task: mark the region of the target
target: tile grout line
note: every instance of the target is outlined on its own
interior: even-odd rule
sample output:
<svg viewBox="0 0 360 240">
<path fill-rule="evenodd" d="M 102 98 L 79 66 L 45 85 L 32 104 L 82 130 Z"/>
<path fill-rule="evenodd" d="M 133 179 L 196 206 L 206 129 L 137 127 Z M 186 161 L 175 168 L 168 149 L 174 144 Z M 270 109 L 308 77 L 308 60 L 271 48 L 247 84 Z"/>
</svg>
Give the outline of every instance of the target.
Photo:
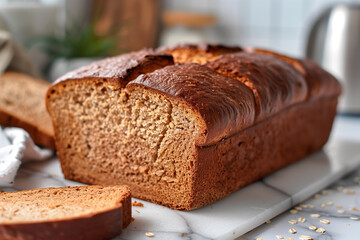
<svg viewBox="0 0 360 240">
<path fill-rule="evenodd" d="M 268 183 L 263 179 L 261 179 L 260 182 L 262 182 L 265 186 L 270 188 L 276 191 L 277 191 L 282 194 L 290 198 L 291 208 L 293 205 L 293 197 L 291 195 L 284 191 L 279 189 L 276 187 Z"/>
</svg>

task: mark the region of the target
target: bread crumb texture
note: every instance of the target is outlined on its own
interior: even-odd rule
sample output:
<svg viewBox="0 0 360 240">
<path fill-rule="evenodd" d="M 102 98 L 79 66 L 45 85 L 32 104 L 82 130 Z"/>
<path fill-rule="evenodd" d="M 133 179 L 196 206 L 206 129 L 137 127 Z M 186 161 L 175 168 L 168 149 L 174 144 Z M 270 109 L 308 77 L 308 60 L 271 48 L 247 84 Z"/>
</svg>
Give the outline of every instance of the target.
<svg viewBox="0 0 360 240">
<path fill-rule="evenodd" d="M 141 88 L 136 88 L 131 91 L 124 89 L 114 89 L 110 86 L 101 82 L 96 82 L 80 84 L 67 84 L 66 89 L 62 89 L 62 94 L 52 96 L 51 109 L 63 109 L 59 111 L 52 111 L 57 126 L 62 128 L 57 130 L 58 153 L 66 176 L 83 182 L 94 183 L 113 184 L 115 179 L 119 182 L 133 183 L 131 187 L 135 189 L 140 189 L 144 196 L 151 196 L 156 195 L 180 206 L 186 204 L 186 198 L 190 195 L 191 171 L 194 167 L 195 137 L 197 133 L 196 116 L 183 102 L 171 102 L 163 95 L 156 92 L 145 91 Z"/>
</svg>

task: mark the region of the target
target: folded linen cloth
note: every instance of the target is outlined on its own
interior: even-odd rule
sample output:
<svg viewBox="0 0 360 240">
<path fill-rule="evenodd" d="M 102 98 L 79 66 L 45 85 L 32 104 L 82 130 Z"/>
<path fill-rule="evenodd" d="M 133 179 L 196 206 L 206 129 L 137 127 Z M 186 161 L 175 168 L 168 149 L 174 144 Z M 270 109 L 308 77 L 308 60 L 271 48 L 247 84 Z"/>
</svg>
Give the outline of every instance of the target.
<svg viewBox="0 0 360 240">
<path fill-rule="evenodd" d="M 53 153 L 50 149 L 41 149 L 34 144 L 30 136 L 25 130 L 18 128 L 8 128 L 2 129 L 0 125 L 0 186 L 5 187 L 12 186 L 17 172 L 22 162 L 33 160 L 43 160 L 49 158 Z M 39 69 L 27 55 L 26 51 L 19 45 L 16 42 L 12 37 L 10 32 L 5 23 L 0 16 L 0 74 L 6 71 L 4 70 L 11 71 L 20 72 L 37 78 L 41 77 Z"/>
<path fill-rule="evenodd" d="M 0 186 L 4 187 L 8 187 L 13 185 L 16 174 L 22 162 L 31 161 L 39 161 L 44 160 L 50 157 L 53 153 L 53 151 L 46 149 L 41 149 L 33 143 L 32 139 L 26 131 L 22 129 L 18 128 L 8 128 L 2 129 L 0 126 Z"/>
</svg>

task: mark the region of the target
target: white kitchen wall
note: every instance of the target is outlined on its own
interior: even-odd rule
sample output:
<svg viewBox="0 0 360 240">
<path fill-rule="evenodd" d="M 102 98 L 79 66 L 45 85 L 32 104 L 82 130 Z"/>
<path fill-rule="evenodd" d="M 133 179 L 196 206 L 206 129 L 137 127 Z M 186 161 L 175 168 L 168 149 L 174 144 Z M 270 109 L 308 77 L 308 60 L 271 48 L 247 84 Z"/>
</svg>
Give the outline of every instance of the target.
<svg viewBox="0 0 360 240">
<path fill-rule="evenodd" d="M 310 31 L 310 27 L 319 14 L 331 6 L 338 3 L 343 3 L 360 4 L 360 0 L 180 0 L 164 0 L 164 10 L 178 10 L 205 13 L 209 13 L 213 15 L 219 20 L 213 30 L 218 34 L 209 35 L 208 41 L 217 41 L 230 44 L 247 45 L 255 46 L 274 50 L 291 55 L 299 57 L 303 57 L 305 53 L 308 32 Z"/>
</svg>

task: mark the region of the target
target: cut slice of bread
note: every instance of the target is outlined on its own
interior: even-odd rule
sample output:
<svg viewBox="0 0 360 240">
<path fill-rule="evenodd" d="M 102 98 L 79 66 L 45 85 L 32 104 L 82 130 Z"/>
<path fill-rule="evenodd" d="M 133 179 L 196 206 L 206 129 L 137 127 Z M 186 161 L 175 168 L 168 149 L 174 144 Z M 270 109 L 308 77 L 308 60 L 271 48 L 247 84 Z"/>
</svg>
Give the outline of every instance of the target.
<svg viewBox="0 0 360 240">
<path fill-rule="evenodd" d="M 131 197 L 129 188 L 125 186 L 113 185 L 115 186 L 100 186 L 94 185 L 92 186 L 53 188 L 47 188 L 16 192 L 6 192 L 0 193 L 0 239 L 93 239 L 110 239 L 121 233 L 121 230 L 129 225 L 131 221 Z"/>
<path fill-rule="evenodd" d="M 43 80 L 33 78 L 24 74 L 12 72 L 6 72 L 0 76 L 0 125 L 5 126 L 19 127 L 25 129 L 30 135 L 36 144 L 53 149 L 55 148 L 54 139 L 53 140 L 54 133 L 51 119 L 46 110 L 45 105 L 45 99 L 46 93 L 49 83 Z"/>
</svg>

